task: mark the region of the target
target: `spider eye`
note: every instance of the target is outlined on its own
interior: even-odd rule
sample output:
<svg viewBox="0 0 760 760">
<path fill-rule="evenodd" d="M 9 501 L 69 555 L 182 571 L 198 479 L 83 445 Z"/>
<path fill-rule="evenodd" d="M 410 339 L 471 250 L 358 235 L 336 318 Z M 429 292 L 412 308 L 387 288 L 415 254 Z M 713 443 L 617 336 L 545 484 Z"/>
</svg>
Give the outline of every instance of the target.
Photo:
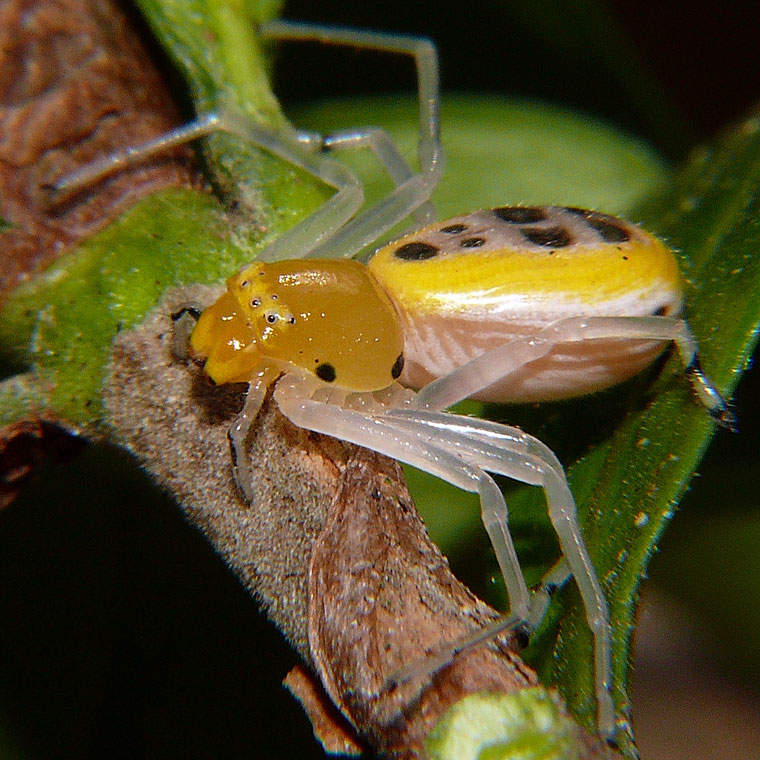
<svg viewBox="0 0 760 760">
<path fill-rule="evenodd" d="M 272 324 L 276 323 L 279 317 L 275 312 L 268 312 L 265 316 L 267 323 Z"/>
<path fill-rule="evenodd" d="M 251 302 L 251 307 L 256 308 L 260 306 L 260 299 L 256 298 L 253 298 Z"/>
</svg>

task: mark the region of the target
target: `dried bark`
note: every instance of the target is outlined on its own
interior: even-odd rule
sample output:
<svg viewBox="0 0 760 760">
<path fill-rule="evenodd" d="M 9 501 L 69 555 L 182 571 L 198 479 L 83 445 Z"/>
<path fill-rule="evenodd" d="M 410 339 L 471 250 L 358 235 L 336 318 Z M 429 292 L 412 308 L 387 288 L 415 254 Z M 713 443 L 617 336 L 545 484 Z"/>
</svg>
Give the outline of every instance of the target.
<svg viewBox="0 0 760 760">
<path fill-rule="evenodd" d="M 185 148 L 169 152 L 106 180 L 67 202 L 53 207 L 45 186 L 72 170 L 118 148 L 134 145 L 163 133 L 179 122 L 179 116 L 153 59 L 134 24 L 117 3 L 104 0 L 9 0 L 0 5 L 0 217 L 11 226 L 0 235 L 0 298 L 33 273 L 44 268 L 80 240 L 101 229 L 142 195 L 166 186 L 195 184 L 198 180 L 189 163 L 190 152 Z"/>
<path fill-rule="evenodd" d="M 399 757 L 422 755 L 425 736 L 447 709 L 465 695 L 479 691 L 510 692 L 537 684 L 536 676 L 516 655 L 512 638 L 504 637 L 461 654 L 433 678 L 418 678 L 388 690 L 388 679 L 401 668 L 439 650 L 445 644 L 483 627 L 499 615 L 476 597 L 454 577 L 438 548 L 431 543 L 403 482 L 397 462 L 358 448 L 348 461 L 322 531 L 313 546 L 309 570 L 308 627 L 313 665 L 328 693 L 372 746 Z"/>
</svg>

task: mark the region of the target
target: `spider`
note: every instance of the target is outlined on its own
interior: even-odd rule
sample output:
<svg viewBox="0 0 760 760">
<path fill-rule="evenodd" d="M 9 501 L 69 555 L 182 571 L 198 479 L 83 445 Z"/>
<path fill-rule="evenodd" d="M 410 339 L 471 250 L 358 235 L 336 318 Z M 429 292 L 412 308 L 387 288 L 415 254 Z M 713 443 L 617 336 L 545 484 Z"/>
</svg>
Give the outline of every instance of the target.
<svg viewBox="0 0 760 760">
<path fill-rule="evenodd" d="M 262 37 L 313 40 L 413 56 L 418 71 L 420 171 L 413 173 L 389 136 L 382 129 L 356 129 L 321 135 L 294 130 L 270 131 L 233 112 L 212 113 L 155 140 L 91 164 L 58 182 L 55 193 L 66 196 L 134 161 L 217 130 L 232 132 L 312 173 L 337 190 L 321 208 L 265 248 L 256 260 L 228 279 L 226 293 L 202 313 L 190 337 L 190 348 L 214 383 L 249 382 L 244 404 L 229 432 L 235 480 L 242 496 L 251 502 L 256 494 L 246 454 L 246 438 L 270 386 L 281 412 L 296 425 L 372 449 L 422 469 L 480 497 L 482 516 L 509 594 L 510 614 L 495 626 L 451 647 L 450 654 L 518 624 L 531 632 L 544 616 L 550 591 L 574 577 L 594 639 L 595 688 L 599 731 L 612 741 L 618 729 L 611 692 L 611 634 L 607 602 L 584 543 L 573 497 L 560 462 L 544 443 L 517 428 L 443 411 L 464 398 L 515 402 L 566 398 L 609 387 L 641 371 L 674 341 L 695 394 L 719 423 L 732 428 L 733 416 L 725 400 L 700 368 L 695 341 L 681 313 L 682 284 L 673 253 L 658 239 L 630 223 L 599 212 L 569 207 L 503 207 L 478 211 L 438 223 L 429 198 L 442 173 L 437 54 L 432 42 L 422 38 L 274 21 L 260 27 Z M 564 557 L 530 594 L 509 532 L 504 497 L 489 472 L 542 487 Z M 363 190 L 351 172 L 329 155 L 336 150 L 369 147 L 396 185 L 390 195 L 362 212 Z M 420 228 L 378 249 L 366 266 L 350 258 L 411 215 Z M 421 672 L 414 663 L 396 678 Z"/>
</svg>

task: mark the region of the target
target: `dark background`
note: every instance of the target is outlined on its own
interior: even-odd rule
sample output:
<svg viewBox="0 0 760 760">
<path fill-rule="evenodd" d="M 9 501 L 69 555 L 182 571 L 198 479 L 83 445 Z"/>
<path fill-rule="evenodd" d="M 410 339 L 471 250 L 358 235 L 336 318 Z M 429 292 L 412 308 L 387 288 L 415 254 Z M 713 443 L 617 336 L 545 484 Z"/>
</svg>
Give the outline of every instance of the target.
<svg viewBox="0 0 760 760">
<path fill-rule="evenodd" d="M 444 90 L 485 91 L 547 100 L 600 115 L 647 139 L 670 156 L 680 156 L 694 144 L 688 140 L 703 138 L 743 115 L 748 107 L 757 102 L 760 79 L 760 9 L 756 3 L 744 2 L 697 6 L 684 0 L 665 3 L 630 0 L 506 2 L 498 0 L 481 0 L 461 6 L 424 0 L 413 3 L 397 0 L 376 4 L 330 0 L 316 4 L 307 0 L 287 1 L 285 18 L 429 35 L 438 44 Z M 406 63 L 384 57 L 375 67 L 349 61 L 316 46 L 305 46 L 291 50 L 279 69 L 275 87 L 282 100 L 300 102 L 330 96 L 394 91 L 409 78 Z M 671 116 L 681 116 L 675 130 L 646 108 L 645 98 L 655 98 L 655 94 L 672 108 Z M 645 78 L 647 93 L 638 96 L 629 79 L 639 76 Z"/>
</svg>

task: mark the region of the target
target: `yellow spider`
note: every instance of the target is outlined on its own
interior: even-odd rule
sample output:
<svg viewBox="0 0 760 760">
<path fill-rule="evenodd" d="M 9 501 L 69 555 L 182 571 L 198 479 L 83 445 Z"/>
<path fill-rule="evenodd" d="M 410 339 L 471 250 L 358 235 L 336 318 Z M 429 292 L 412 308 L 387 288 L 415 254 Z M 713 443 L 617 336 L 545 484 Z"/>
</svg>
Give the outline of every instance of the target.
<svg viewBox="0 0 760 760">
<path fill-rule="evenodd" d="M 563 468 L 548 446 L 517 428 L 442 411 L 465 397 L 514 402 L 565 398 L 595 391 L 622 381 L 644 368 L 674 340 L 697 398 L 722 425 L 734 425 L 728 405 L 700 369 L 695 340 L 680 314 L 683 286 L 673 254 L 658 239 L 634 225 L 599 212 L 567 207 L 504 207 L 478 211 L 437 223 L 429 199 L 443 169 L 438 120 L 438 72 L 436 48 L 426 39 L 273 21 L 261 28 L 262 35 L 280 39 L 310 39 L 411 55 L 417 63 L 420 105 L 419 173 L 412 172 L 387 134 L 380 129 L 348 130 L 324 136 L 297 131 L 271 132 L 231 113 L 211 114 L 147 144 L 91 165 L 58 183 L 58 193 L 69 193 L 135 160 L 218 129 L 233 132 L 315 174 L 337 191 L 319 210 L 263 250 L 259 259 L 228 279 L 226 292 L 200 316 L 189 345 L 214 383 L 250 382 L 244 406 L 230 429 L 235 478 L 242 495 L 252 501 L 256 490 L 247 462 L 246 437 L 270 385 L 280 410 L 296 425 L 374 449 L 480 495 L 483 518 L 509 593 L 511 613 L 497 628 L 521 625 L 532 631 L 545 613 L 549 591 L 573 576 L 578 586 L 594 638 L 599 731 L 613 741 L 618 728 L 611 693 L 611 635 L 607 603 L 586 549 Z M 489 471 L 542 487 L 564 557 L 532 596 L 524 579 L 508 528 L 505 500 Z M 384 200 L 357 214 L 363 198 L 361 187 L 348 169 L 330 157 L 331 150 L 370 147 L 397 186 Z M 366 266 L 349 258 L 411 214 L 422 228 L 380 248 Z"/>
</svg>

